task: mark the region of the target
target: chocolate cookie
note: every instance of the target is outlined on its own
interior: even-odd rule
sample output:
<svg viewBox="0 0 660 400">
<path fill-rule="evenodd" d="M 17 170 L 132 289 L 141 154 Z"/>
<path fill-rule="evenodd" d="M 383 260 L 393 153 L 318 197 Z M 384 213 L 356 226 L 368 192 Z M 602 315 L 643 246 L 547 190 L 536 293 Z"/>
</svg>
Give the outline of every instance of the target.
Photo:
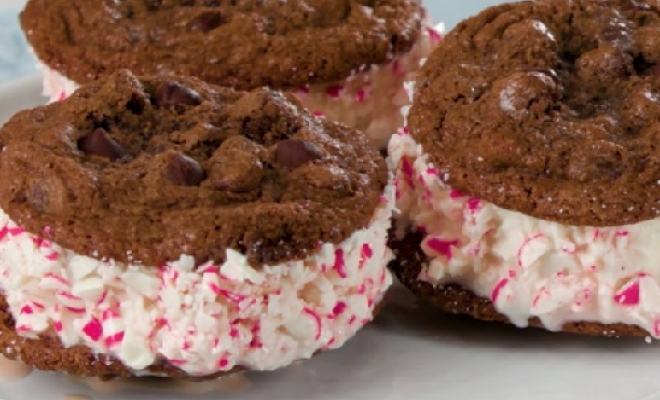
<svg viewBox="0 0 660 400">
<path fill-rule="evenodd" d="M 139 74 L 195 76 L 211 83 L 241 89 L 253 89 L 264 85 L 298 93 L 309 109 L 371 133 L 383 145 L 392 133 L 401 126 L 402 118 L 390 116 L 399 112 L 401 101 L 407 101 L 403 93 L 403 80 L 410 79 L 438 36 L 424 20 L 424 12 L 418 0 L 297 0 L 293 1 L 251 0 L 236 2 L 200 0 L 128 0 L 99 2 L 90 0 L 30 0 L 21 15 L 21 24 L 36 55 L 45 65 L 46 78 L 45 87 L 53 100 L 59 100 L 69 95 L 77 86 L 107 76 L 118 68 L 128 68 Z"/>
<path fill-rule="evenodd" d="M 191 77 L 136 77 L 122 69 L 106 79 L 84 87 L 64 101 L 19 113 L 0 129 L 0 179 L 3 183 L 0 205 L 0 291 L 4 299 L 4 336 L 24 338 L 6 349 L 8 358 L 19 352 L 22 360 L 39 368 L 100 377 L 159 374 L 171 376 L 210 377 L 240 368 L 261 370 L 277 368 L 325 349 L 338 348 L 371 318 L 391 280 L 386 268 L 391 254 L 385 243 L 393 205 L 385 162 L 359 132 L 307 113 L 292 97 L 266 88 L 244 93 L 210 85 Z M 52 351 L 40 356 L 45 345 Z"/>
<path fill-rule="evenodd" d="M 416 102 L 410 113 L 410 133 L 425 149 L 447 183 L 458 190 L 535 217 L 576 225 L 610 226 L 634 223 L 660 216 L 660 207 L 655 200 L 660 197 L 660 167 L 657 144 L 660 133 L 660 81 L 656 65 L 660 60 L 660 46 L 655 45 L 660 31 L 660 10 L 655 2 L 630 0 L 574 1 L 561 0 L 524 2 L 497 6 L 463 22 L 445 38 L 443 46 L 431 56 L 418 79 Z"/>
<path fill-rule="evenodd" d="M 392 139 L 389 150 L 397 181 L 398 235 L 417 245 L 416 251 L 404 250 L 393 268 L 414 291 L 445 310 L 468 313 L 482 319 L 505 320 L 519 326 L 535 325 L 555 331 L 566 330 L 589 334 L 660 336 L 660 270 L 655 262 L 660 255 L 657 239 L 660 228 L 657 200 L 660 196 L 660 154 L 657 143 L 660 111 L 659 47 L 653 45 L 656 31 L 660 32 L 660 7 L 651 1 L 612 0 L 539 0 L 494 6 L 458 25 L 445 39 L 420 72 L 408 128 Z"/>
</svg>

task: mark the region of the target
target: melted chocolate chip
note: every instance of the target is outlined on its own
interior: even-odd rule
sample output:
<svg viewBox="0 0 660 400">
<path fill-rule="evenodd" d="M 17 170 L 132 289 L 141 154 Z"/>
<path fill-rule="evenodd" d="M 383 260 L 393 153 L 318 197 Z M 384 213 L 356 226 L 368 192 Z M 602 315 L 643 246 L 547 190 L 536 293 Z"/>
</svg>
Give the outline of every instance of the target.
<svg viewBox="0 0 660 400">
<path fill-rule="evenodd" d="M 179 152 L 172 152 L 168 158 L 168 161 L 164 172 L 164 176 L 166 180 L 175 185 L 182 186 L 197 186 L 204 180 L 204 172 L 200 165 L 193 159 Z"/>
<path fill-rule="evenodd" d="M 211 31 L 225 23 L 226 21 L 221 14 L 216 12 L 211 14 L 210 12 L 201 14 L 190 23 L 189 28 L 192 31 L 200 31 L 204 33 Z"/>
<path fill-rule="evenodd" d="M 97 128 L 89 135 L 81 139 L 78 144 L 80 150 L 89 155 L 94 155 L 107 158 L 112 161 L 122 158 L 128 154 L 126 150 L 123 147 L 110 137 L 106 130 L 102 128 Z"/>
<path fill-rule="evenodd" d="M 322 158 L 322 154 L 319 148 L 311 143 L 294 139 L 287 139 L 278 143 L 276 147 L 276 163 L 283 167 L 292 170 L 302 166 L 309 162 Z"/>
<path fill-rule="evenodd" d="M 184 86 L 178 82 L 174 81 L 168 81 L 163 84 L 157 99 L 157 104 L 164 107 L 182 105 L 195 106 L 201 104 L 201 98 L 199 94 L 193 90 Z"/>
</svg>

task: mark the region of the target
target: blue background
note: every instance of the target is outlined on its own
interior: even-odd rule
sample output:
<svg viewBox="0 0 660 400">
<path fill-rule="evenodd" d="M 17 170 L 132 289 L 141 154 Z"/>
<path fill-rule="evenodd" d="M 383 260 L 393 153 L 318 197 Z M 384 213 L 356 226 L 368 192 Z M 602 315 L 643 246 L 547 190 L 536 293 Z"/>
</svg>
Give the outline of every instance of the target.
<svg viewBox="0 0 660 400">
<path fill-rule="evenodd" d="M 13 8 L 0 10 L 0 85 L 17 79 L 37 73 L 32 56 L 27 49 L 23 36 L 18 25 L 17 19 L 19 8 Z M 497 0 L 427 0 L 425 4 L 437 21 L 445 22 L 448 29 L 452 28 L 460 20 L 479 11 L 484 8 L 502 2 Z"/>
</svg>

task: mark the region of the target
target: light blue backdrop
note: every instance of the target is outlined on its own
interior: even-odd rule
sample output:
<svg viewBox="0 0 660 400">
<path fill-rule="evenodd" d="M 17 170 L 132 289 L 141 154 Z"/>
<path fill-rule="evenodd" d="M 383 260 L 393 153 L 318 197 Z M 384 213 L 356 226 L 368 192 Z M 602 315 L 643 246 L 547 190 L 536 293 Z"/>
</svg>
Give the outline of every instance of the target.
<svg viewBox="0 0 660 400">
<path fill-rule="evenodd" d="M 36 73 L 32 57 L 27 50 L 23 36 L 19 29 L 17 21 L 18 9 L 0 9 L 0 85 L 16 79 Z M 437 21 L 442 21 L 447 24 L 447 28 L 451 28 L 460 20 L 479 11 L 484 8 L 501 2 L 497 0 L 426 0 L 425 4 Z"/>
<path fill-rule="evenodd" d="M 447 24 L 447 28 L 450 29 L 460 21 L 466 17 L 477 13 L 486 7 L 505 2 L 504 1 L 494 0 L 426 0 L 425 3 L 427 7 L 437 20 L 445 22 Z"/>
</svg>

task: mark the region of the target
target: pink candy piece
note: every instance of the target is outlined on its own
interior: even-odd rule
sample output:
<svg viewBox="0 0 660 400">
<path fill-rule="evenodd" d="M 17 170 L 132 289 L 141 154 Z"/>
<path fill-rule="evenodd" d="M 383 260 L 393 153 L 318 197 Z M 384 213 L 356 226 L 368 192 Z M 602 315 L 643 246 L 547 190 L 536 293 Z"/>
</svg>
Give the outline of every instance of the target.
<svg viewBox="0 0 660 400">
<path fill-rule="evenodd" d="M 347 274 L 345 267 L 344 252 L 341 248 L 335 250 L 335 262 L 334 267 L 341 279 L 346 279 L 348 275 Z"/>
<path fill-rule="evenodd" d="M 25 305 L 21 308 L 20 313 L 21 314 L 29 315 L 33 314 L 34 310 L 29 305 Z"/>
<path fill-rule="evenodd" d="M 314 320 L 316 325 L 316 329 L 315 340 L 319 339 L 321 335 L 321 319 L 319 315 L 313 310 L 307 307 L 306 307 L 302 310 L 307 314 Z"/>
<path fill-rule="evenodd" d="M 401 162 L 401 167 L 404 175 L 404 179 L 406 183 L 410 188 L 414 188 L 414 183 L 413 179 L 414 171 L 409 159 L 405 158 L 403 158 Z"/>
<path fill-rule="evenodd" d="M 441 34 L 434 29 L 432 28 L 427 28 L 427 32 L 432 42 L 435 42 L 433 43 L 440 41 L 442 38 Z"/>
<path fill-rule="evenodd" d="M 123 340 L 125 333 L 122 331 L 110 336 L 105 339 L 105 345 L 107 348 L 111 348 L 121 343 Z"/>
<path fill-rule="evenodd" d="M 427 246 L 434 251 L 439 254 L 443 256 L 450 261 L 453 257 L 452 247 L 456 247 L 459 243 L 458 239 L 449 241 L 438 238 L 432 238 L 427 241 Z"/>
<path fill-rule="evenodd" d="M 373 251 L 369 244 L 365 242 L 362 246 L 361 253 L 360 261 L 359 265 L 361 269 L 367 261 L 373 256 Z"/>
<path fill-rule="evenodd" d="M 451 199 L 461 199 L 461 198 L 465 197 L 462 193 L 457 190 L 451 190 L 449 195 Z"/>
<path fill-rule="evenodd" d="M 482 203 L 481 199 L 475 198 L 473 197 L 468 200 L 467 205 L 469 211 L 473 213 L 477 212 L 481 207 Z"/>
<path fill-rule="evenodd" d="M 343 313 L 346 309 L 347 308 L 347 304 L 345 302 L 341 301 L 340 301 L 336 303 L 336 304 L 333 308 L 333 317 L 336 317 Z"/>
<path fill-rule="evenodd" d="M 526 239 L 523 243 L 518 250 L 517 255 L 517 262 L 518 266 L 522 268 L 523 266 L 523 256 L 525 251 L 529 246 L 531 243 L 537 240 L 541 239 L 545 237 L 543 234 L 538 234 L 534 236 Z"/>
<path fill-rule="evenodd" d="M 21 227 L 13 227 L 8 229 L 10 235 L 15 236 L 25 233 L 25 229 Z"/>
<path fill-rule="evenodd" d="M 500 295 L 502 289 L 509 283 L 509 279 L 505 278 L 498 282 L 494 288 L 492 292 L 491 297 L 492 303 L 497 303 L 497 301 Z"/>
<path fill-rule="evenodd" d="M 634 281 L 625 285 L 614 295 L 615 302 L 621 305 L 626 306 L 635 306 L 639 304 L 640 300 L 640 289 L 639 280 L 635 279 Z"/>
<path fill-rule="evenodd" d="M 93 317 L 83 328 L 83 332 L 93 341 L 98 341 L 103 335 L 103 327 L 99 320 Z"/>
</svg>

